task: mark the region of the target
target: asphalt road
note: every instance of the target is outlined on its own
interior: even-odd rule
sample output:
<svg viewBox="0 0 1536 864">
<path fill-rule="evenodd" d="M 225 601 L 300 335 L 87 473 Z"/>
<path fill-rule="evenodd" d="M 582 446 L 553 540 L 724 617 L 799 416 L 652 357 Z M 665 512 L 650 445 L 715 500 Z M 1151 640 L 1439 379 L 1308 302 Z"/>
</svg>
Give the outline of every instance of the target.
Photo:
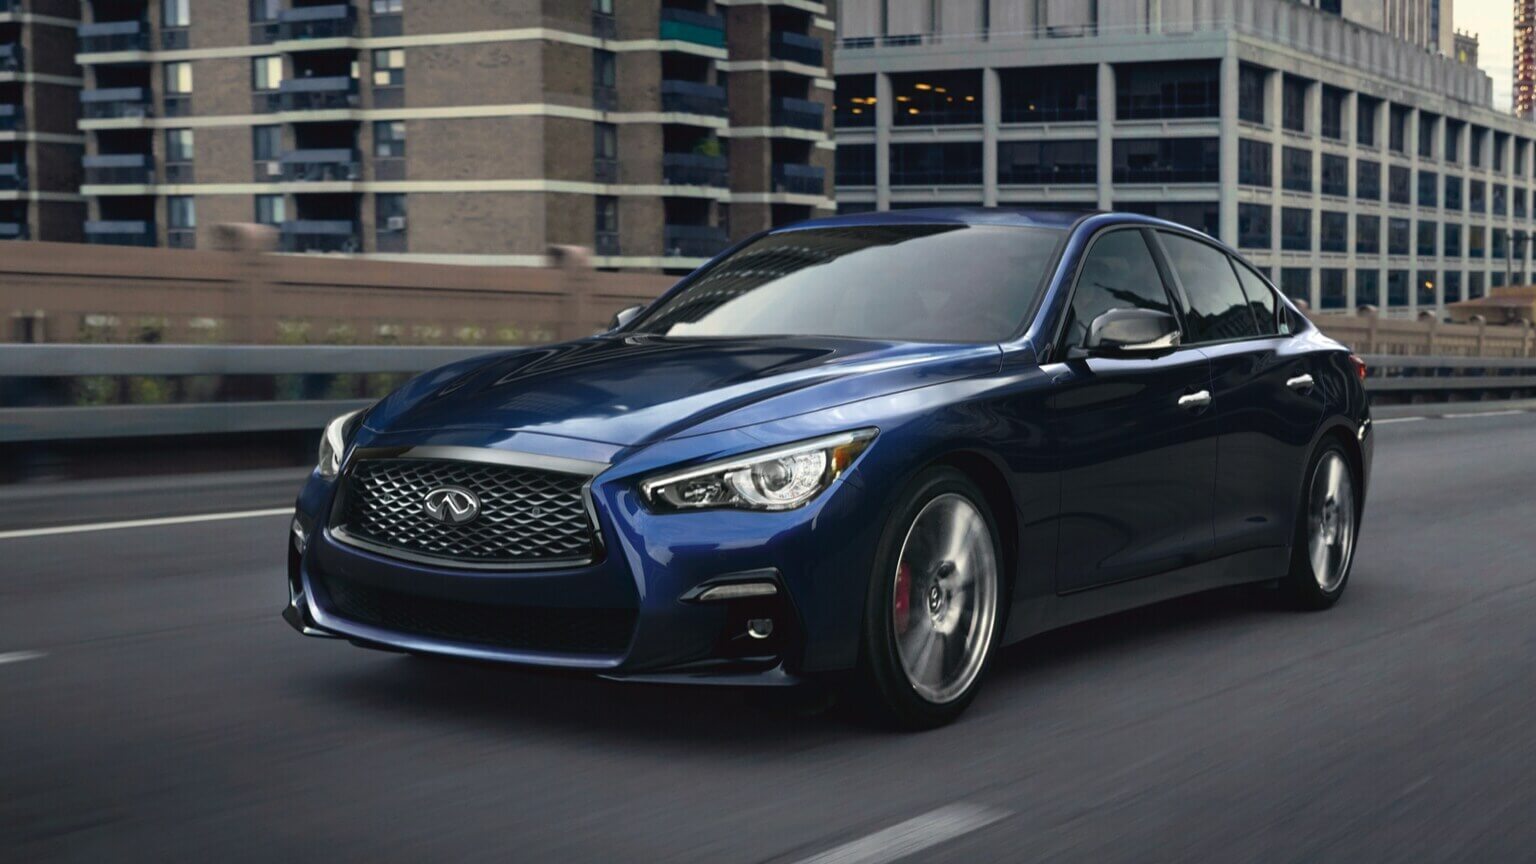
<svg viewBox="0 0 1536 864">
<path fill-rule="evenodd" d="M 1536 861 L 1536 414 L 1528 413 L 1380 424 L 1376 475 L 1350 594 L 1330 613 L 1276 611 L 1246 589 L 1195 597 L 1036 638 L 1004 653 L 973 710 L 953 728 L 918 736 L 879 732 L 788 695 L 623 685 L 417 660 L 298 637 L 279 621 L 283 516 L 0 540 L 0 861 L 237 861 L 758 862 L 923 860 L 963 862 Z"/>
</svg>

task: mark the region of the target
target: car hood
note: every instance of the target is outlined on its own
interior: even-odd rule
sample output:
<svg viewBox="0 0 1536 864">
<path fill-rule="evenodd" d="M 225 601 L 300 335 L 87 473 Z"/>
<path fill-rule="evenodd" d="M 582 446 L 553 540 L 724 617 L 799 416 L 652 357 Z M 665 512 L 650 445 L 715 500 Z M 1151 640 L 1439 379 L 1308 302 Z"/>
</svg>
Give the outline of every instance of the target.
<svg viewBox="0 0 1536 864">
<path fill-rule="evenodd" d="M 913 344 L 819 337 L 728 339 L 678 339 L 649 336 L 600 336 L 574 342 L 505 352 L 459 362 L 420 376 L 381 402 L 369 415 L 365 424 L 374 432 L 389 433 L 457 428 L 527 431 L 624 446 L 744 426 L 946 380 L 979 374 L 997 368 L 1001 350 L 995 345 Z"/>
</svg>

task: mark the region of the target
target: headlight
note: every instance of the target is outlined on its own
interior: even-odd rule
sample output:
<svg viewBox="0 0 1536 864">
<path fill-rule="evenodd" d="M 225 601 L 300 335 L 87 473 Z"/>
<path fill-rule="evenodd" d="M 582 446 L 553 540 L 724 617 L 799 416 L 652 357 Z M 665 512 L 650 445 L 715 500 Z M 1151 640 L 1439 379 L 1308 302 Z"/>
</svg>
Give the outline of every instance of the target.
<svg viewBox="0 0 1536 864">
<path fill-rule="evenodd" d="M 341 461 L 348 442 L 359 424 L 361 416 L 366 408 L 338 416 L 329 422 L 322 437 L 319 448 L 317 471 L 322 477 L 333 478 L 339 473 Z"/>
<path fill-rule="evenodd" d="M 646 500 L 656 510 L 670 511 L 725 507 L 758 510 L 786 510 L 804 505 L 826 489 L 867 447 L 878 432 L 874 429 L 861 429 L 711 463 L 682 471 L 651 477 L 640 484 Z"/>
</svg>

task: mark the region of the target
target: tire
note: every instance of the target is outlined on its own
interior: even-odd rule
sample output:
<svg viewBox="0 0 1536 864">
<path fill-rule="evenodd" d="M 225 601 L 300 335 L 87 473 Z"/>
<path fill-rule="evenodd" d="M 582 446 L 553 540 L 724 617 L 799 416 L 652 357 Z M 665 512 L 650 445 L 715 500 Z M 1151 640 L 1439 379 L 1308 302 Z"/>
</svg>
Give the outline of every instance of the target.
<svg viewBox="0 0 1536 864">
<path fill-rule="evenodd" d="M 1361 498 L 1351 456 L 1339 442 L 1329 439 L 1319 446 L 1307 464 L 1296 520 L 1289 571 L 1280 581 L 1281 597 L 1290 607 L 1307 610 L 1328 609 L 1337 602 L 1347 586 L 1357 544 L 1361 513 Z"/>
<path fill-rule="evenodd" d="M 979 488 L 959 471 L 942 466 L 921 473 L 897 502 L 882 533 L 869 586 L 861 642 L 860 678 L 866 711 L 885 724 L 907 729 L 926 729 L 945 725 L 960 716 L 974 698 L 1000 635 L 1005 599 L 1001 548 L 994 519 Z"/>
</svg>

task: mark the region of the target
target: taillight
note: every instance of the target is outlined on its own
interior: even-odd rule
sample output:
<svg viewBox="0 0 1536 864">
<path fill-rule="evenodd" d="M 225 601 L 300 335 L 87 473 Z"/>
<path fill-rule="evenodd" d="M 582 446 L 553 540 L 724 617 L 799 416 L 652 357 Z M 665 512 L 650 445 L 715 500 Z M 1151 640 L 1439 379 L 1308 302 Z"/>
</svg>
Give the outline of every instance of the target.
<svg viewBox="0 0 1536 864">
<path fill-rule="evenodd" d="M 1354 367 L 1359 380 L 1364 381 L 1367 376 L 1367 365 L 1361 357 L 1352 353 L 1348 358 Z"/>
</svg>

